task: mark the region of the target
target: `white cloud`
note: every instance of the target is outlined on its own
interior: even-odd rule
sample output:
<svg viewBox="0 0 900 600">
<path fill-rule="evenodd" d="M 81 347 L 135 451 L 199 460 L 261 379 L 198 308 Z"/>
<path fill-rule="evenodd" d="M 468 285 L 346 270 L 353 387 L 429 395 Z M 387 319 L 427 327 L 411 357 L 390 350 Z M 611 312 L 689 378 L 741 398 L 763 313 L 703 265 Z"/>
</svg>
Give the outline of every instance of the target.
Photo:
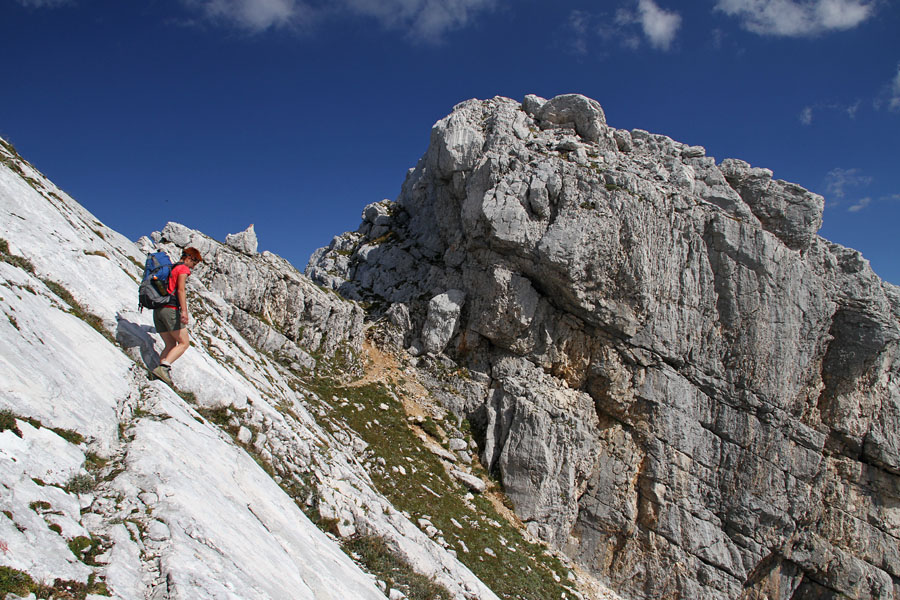
<svg viewBox="0 0 900 600">
<path fill-rule="evenodd" d="M 803 108 L 800 115 L 800 120 L 802 124 L 807 125 L 811 125 L 813 118 L 813 106 L 808 106 Z"/>
<path fill-rule="evenodd" d="M 201 11 L 205 17 L 219 23 L 225 23 L 235 27 L 253 32 L 260 32 L 267 29 L 288 26 L 302 21 L 311 11 L 308 6 L 297 0 L 183 0 L 188 6 Z"/>
<path fill-rule="evenodd" d="M 590 19 L 590 15 L 580 10 L 575 9 L 570 13 L 567 25 L 567 36 L 569 44 L 576 54 L 582 55 L 586 55 L 588 51 L 587 43 L 588 23 Z"/>
<path fill-rule="evenodd" d="M 826 175 L 826 187 L 829 193 L 839 198 L 845 198 L 848 188 L 856 188 L 868 186 L 874 179 L 870 176 L 863 175 L 861 170 L 857 168 L 846 169 L 840 168 L 835 168 Z"/>
<path fill-rule="evenodd" d="M 405 30 L 411 37 L 426 41 L 437 41 L 445 32 L 467 26 L 479 12 L 492 8 L 497 0 L 336 0 L 326 3 L 303 0 L 181 0 L 188 6 L 200 11 L 208 19 L 253 32 L 259 32 L 269 29 L 307 23 L 315 19 L 330 17 L 337 18 L 355 15 L 374 19 L 384 27 Z"/>
<path fill-rule="evenodd" d="M 71 0 L 17 0 L 18 3 L 26 7 L 39 8 L 52 8 L 71 3 Z"/>
<path fill-rule="evenodd" d="M 478 13 L 491 9 L 496 4 L 494 0 L 340 0 L 353 11 L 361 15 L 374 17 L 387 27 L 405 29 L 415 38 L 426 41 L 436 41 L 446 32 L 467 26 Z"/>
<path fill-rule="evenodd" d="M 653 47 L 663 50 L 669 50 L 681 23 L 681 16 L 677 13 L 664 10 L 657 6 L 653 0 L 638 0 L 638 10 L 640 17 L 640 22 L 644 32 Z"/>
<path fill-rule="evenodd" d="M 828 31 L 852 29 L 871 17 L 875 11 L 876 0 L 717 0 L 716 9 L 741 19 L 744 28 L 757 34 L 793 37 L 817 35 Z"/>
<path fill-rule="evenodd" d="M 890 110 L 900 111 L 900 65 L 898 65 L 898 70 L 891 83 L 889 106 Z"/>
<path fill-rule="evenodd" d="M 854 204 L 847 208 L 848 212 L 858 212 L 862 210 L 868 206 L 871 202 L 871 197 L 864 197 L 859 200 Z"/>
<path fill-rule="evenodd" d="M 862 104 L 862 100 L 857 100 L 851 104 L 846 104 L 834 102 L 820 102 L 804 107 L 801 111 L 799 117 L 800 122 L 806 126 L 811 125 L 814 119 L 814 115 L 826 111 L 831 111 L 845 114 L 851 119 L 855 119 Z"/>
<path fill-rule="evenodd" d="M 636 50 L 641 46 L 641 33 L 648 40 L 651 46 L 664 51 L 669 50 L 681 24 L 681 16 L 676 13 L 662 9 L 652 0 L 637 0 L 631 5 L 635 8 L 619 8 L 616 12 L 613 20 L 599 19 L 604 22 L 597 28 L 598 35 L 609 41 L 614 41 L 629 49 Z"/>
</svg>

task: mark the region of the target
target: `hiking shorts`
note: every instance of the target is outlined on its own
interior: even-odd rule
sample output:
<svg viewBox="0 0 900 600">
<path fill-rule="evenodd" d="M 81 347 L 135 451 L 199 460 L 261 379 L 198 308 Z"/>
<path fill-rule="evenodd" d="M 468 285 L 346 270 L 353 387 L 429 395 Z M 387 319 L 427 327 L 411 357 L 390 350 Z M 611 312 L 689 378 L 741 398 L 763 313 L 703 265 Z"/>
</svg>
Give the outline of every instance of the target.
<svg viewBox="0 0 900 600">
<path fill-rule="evenodd" d="M 154 325 L 158 333 L 178 331 L 185 327 L 180 318 L 180 313 L 177 309 L 169 307 L 154 309 L 153 316 Z"/>
</svg>

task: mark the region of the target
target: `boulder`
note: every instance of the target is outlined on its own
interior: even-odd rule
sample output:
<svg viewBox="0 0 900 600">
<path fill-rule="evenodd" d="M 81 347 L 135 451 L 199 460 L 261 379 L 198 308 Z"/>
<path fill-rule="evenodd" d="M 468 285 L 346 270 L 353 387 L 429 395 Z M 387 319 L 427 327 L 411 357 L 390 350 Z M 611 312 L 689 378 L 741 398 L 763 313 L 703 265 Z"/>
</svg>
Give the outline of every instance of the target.
<svg viewBox="0 0 900 600">
<path fill-rule="evenodd" d="M 234 249 L 249 255 L 253 255 L 257 253 L 258 243 L 257 237 L 252 223 L 247 229 L 239 233 L 226 235 L 225 243 Z"/>
<path fill-rule="evenodd" d="M 426 352 L 437 354 L 442 352 L 458 329 L 459 318 L 467 295 L 460 290 L 453 289 L 433 297 L 429 303 L 426 321 L 422 331 L 422 341 Z"/>
</svg>

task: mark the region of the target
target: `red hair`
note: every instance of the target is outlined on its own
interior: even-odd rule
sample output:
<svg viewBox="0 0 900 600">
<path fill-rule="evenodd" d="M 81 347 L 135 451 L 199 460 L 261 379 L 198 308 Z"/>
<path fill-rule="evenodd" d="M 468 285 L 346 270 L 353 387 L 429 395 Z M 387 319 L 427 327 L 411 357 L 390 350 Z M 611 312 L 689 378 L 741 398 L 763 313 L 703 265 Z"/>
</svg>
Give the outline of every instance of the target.
<svg viewBox="0 0 900 600">
<path fill-rule="evenodd" d="M 198 263 L 202 261 L 202 258 L 200 253 L 196 248 L 192 247 L 188 247 L 183 250 L 182 258 L 190 258 Z"/>
</svg>

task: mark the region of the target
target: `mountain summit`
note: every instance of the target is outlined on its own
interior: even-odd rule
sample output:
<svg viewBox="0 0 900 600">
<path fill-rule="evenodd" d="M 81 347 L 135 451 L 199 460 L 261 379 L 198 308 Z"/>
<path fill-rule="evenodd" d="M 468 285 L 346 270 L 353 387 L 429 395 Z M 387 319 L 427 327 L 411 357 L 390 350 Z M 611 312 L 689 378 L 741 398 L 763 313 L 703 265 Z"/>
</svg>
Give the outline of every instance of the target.
<svg viewBox="0 0 900 600">
<path fill-rule="evenodd" d="M 819 238 L 824 198 L 737 159 L 716 162 L 704 149 L 644 131 L 611 128 L 599 103 L 576 94 L 545 98 L 467 100 L 434 126 L 428 151 L 408 175 L 398 199 L 366 206 L 359 230 L 341 235 L 313 255 L 306 274 L 345 296 L 370 303 L 372 314 L 391 326 L 390 341 L 424 361 L 445 360 L 468 373 L 466 387 L 437 394 L 452 411 L 472 423 L 483 464 L 499 480 L 527 528 L 624 593 L 641 598 L 900 598 L 900 324 L 900 289 L 880 280 L 859 253 Z"/>
</svg>

